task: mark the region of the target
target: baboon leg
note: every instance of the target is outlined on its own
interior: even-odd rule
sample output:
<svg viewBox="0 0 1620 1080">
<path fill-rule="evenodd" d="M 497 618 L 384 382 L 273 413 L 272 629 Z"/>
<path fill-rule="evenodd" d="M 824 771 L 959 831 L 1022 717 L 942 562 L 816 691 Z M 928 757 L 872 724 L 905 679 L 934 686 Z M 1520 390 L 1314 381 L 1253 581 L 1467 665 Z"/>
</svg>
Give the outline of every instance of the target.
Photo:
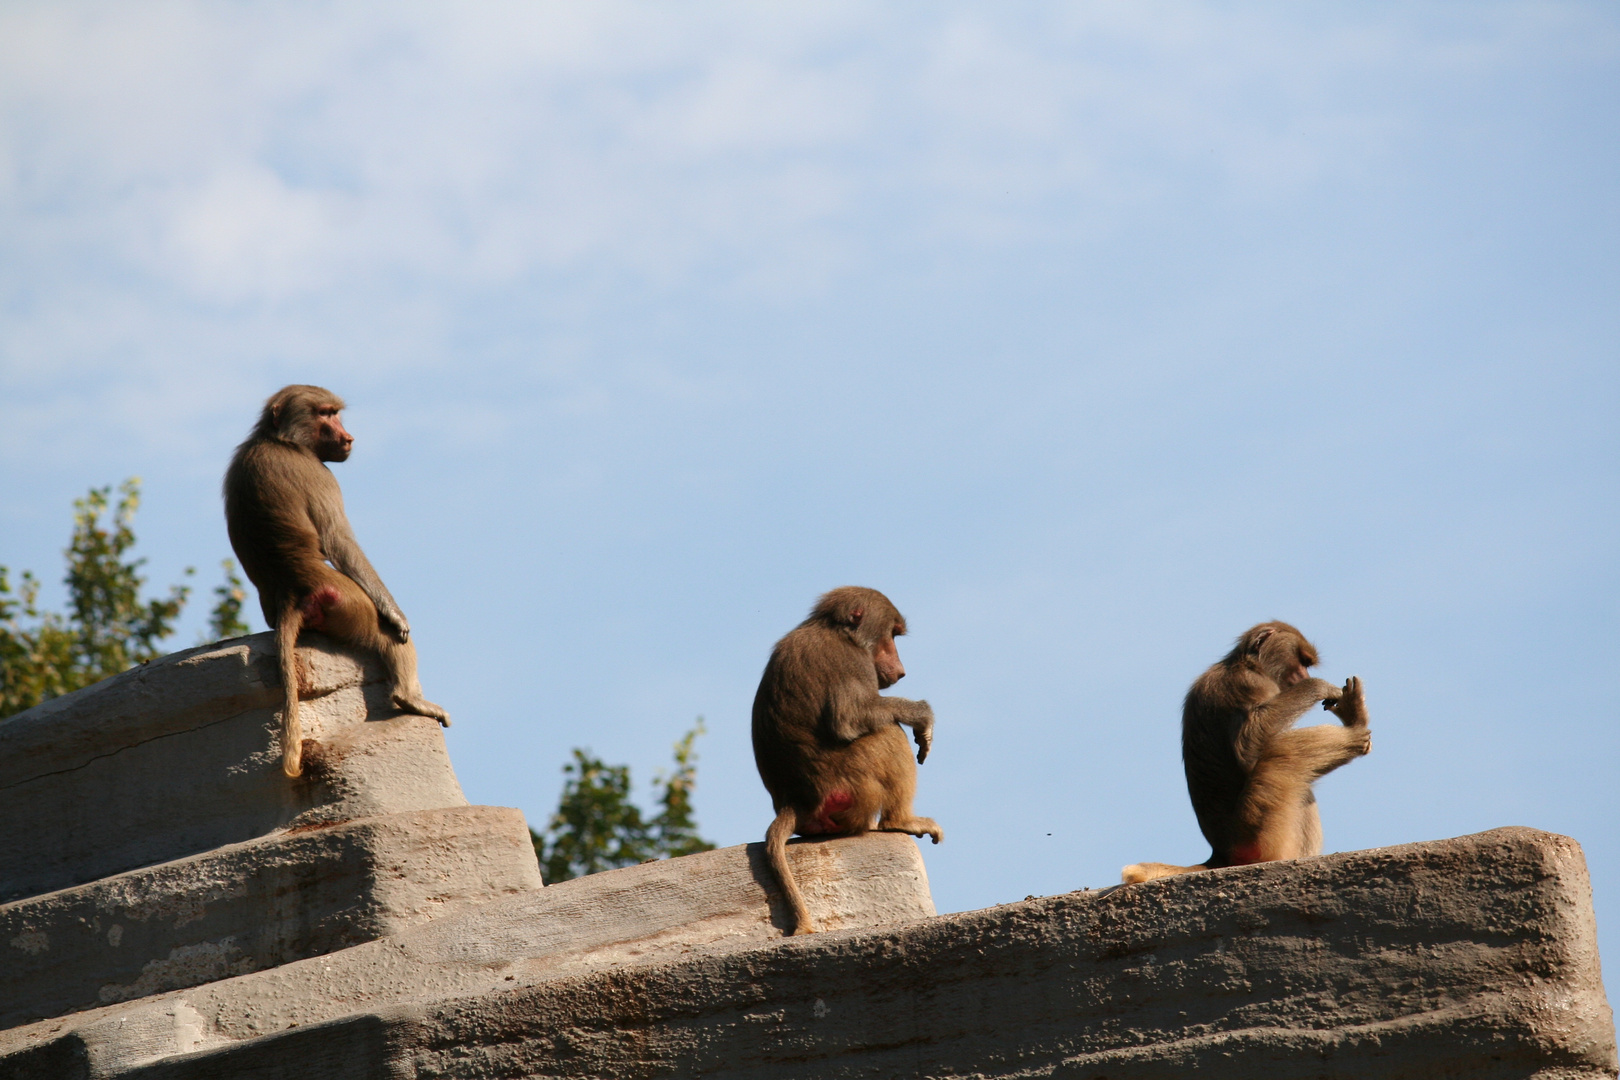
<svg viewBox="0 0 1620 1080">
<path fill-rule="evenodd" d="M 1304 856 L 1305 818 L 1303 798 L 1298 797 L 1279 799 L 1259 814 L 1260 826 L 1252 843 L 1236 846 L 1231 853 L 1234 862 L 1241 864 L 1298 858 Z"/>
<path fill-rule="evenodd" d="M 451 721 L 445 709 L 424 698 L 417 674 L 417 656 L 414 644 L 408 641 L 402 643 L 383 636 L 378 647 L 379 653 L 391 672 L 394 688 L 391 696 L 393 703 L 404 711 L 436 719 L 443 727 L 451 726 Z"/>
<path fill-rule="evenodd" d="M 1312 781 L 1369 752 L 1371 744 L 1370 730 L 1365 723 L 1338 727 L 1328 724 L 1292 730 L 1284 734 L 1278 741 L 1278 754 L 1296 760 L 1302 770 L 1307 770 Z"/>
<path fill-rule="evenodd" d="M 1253 831 L 1254 841 L 1233 849 L 1234 860 L 1243 863 L 1298 858 L 1320 853 L 1322 840 L 1320 818 L 1310 786 L 1319 777 L 1368 752 L 1371 737 L 1365 725 L 1347 726 L 1321 725 L 1279 733 L 1257 765 L 1247 784 L 1239 819 Z"/>
<path fill-rule="evenodd" d="M 917 773 L 903 729 L 896 725 L 888 731 L 871 736 L 876 768 L 871 772 L 880 817 L 877 827 L 880 831 L 897 831 L 920 837 L 927 835 L 936 844 L 943 840 L 943 830 L 933 819 L 915 815 L 912 809 Z"/>
<path fill-rule="evenodd" d="M 767 861 L 777 878 L 791 911 L 793 923 L 790 935 L 813 934 L 816 929 L 788 861 L 786 853 L 786 841 L 796 830 L 798 818 L 796 810 L 791 807 L 783 807 L 767 830 L 766 841 Z"/>
<path fill-rule="evenodd" d="M 1323 846 L 1323 836 L 1319 811 L 1314 795 L 1311 795 L 1301 817 L 1301 837 L 1300 857 L 1321 855 Z"/>
<path fill-rule="evenodd" d="M 878 831 L 894 831 L 906 833 L 917 837 L 928 836 L 936 845 L 943 840 L 943 830 L 932 818 L 919 816 L 912 813 L 911 801 L 908 797 L 904 802 L 892 801 L 885 805 L 877 826 Z"/>
<path fill-rule="evenodd" d="M 399 642 L 382 630 L 375 605 L 356 583 L 344 575 L 334 573 L 322 588 L 331 599 L 324 604 L 324 621 L 319 627 L 331 635 L 377 652 L 390 676 L 392 703 L 403 711 L 437 719 L 443 727 L 451 724 L 445 709 L 424 699 L 417 673 L 417 657 L 414 645 L 410 641 Z"/>
</svg>

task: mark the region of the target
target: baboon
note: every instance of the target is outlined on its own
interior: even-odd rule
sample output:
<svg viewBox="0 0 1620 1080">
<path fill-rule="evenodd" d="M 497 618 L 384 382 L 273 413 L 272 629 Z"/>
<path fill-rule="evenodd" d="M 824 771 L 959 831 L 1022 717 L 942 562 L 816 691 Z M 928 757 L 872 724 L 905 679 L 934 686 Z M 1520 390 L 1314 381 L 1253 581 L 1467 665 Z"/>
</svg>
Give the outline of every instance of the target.
<svg viewBox="0 0 1620 1080">
<path fill-rule="evenodd" d="M 1200 676 L 1188 691 L 1183 708 L 1183 759 L 1189 792 L 1200 827 L 1213 850 L 1207 862 L 1191 867 L 1148 862 L 1124 867 L 1121 878 L 1128 883 L 1212 868 L 1316 855 L 1322 850 L 1322 831 L 1312 783 L 1321 776 L 1370 751 L 1371 741 L 1361 681 L 1352 675 L 1342 688 L 1307 673 L 1319 661 L 1316 649 L 1294 626 L 1273 620 L 1251 628 L 1238 639 L 1230 653 Z M 1342 726 L 1327 724 L 1295 729 L 1291 725 L 1318 701 L 1338 716 Z"/>
<path fill-rule="evenodd" d="M 299 719 L 296 641 L 302 628 L 314 629 L 379 654 L 391 678 L 391 701 L 403 711 L 431 717 L 448 727 L 450 721 L 444 709 L 423 698 L 408 622 L 355 539 L 344 510 L 340 487 L 325 463 L 347 460 L 354 440 L 340 421 L 344 402 L 325 388 L 291 384 L 269 397 L 250 436 L 236 450 L 224 478 L 223 490 L 229 539 L 245 572 L 258 590 L 263 616 L 276 631 L 285 698 L 282 721 L 283 770 L 291 778 L 302 773 L 302 731 Z"/>
<path fill-rule="evenodd" d="M 766 834 L 766 855 L 792 911 L 792 935 L 814 933 L 815 927 L 787 860 L 786 841 L 792 835 L 856 835 L 875 828 L 942 840 L 943 832 L 932 819 L 912 815 L 917 768 L 931 748 L 934 718 L 928 702 L 879 695 L 905 675 L 894 640 L 907 632 L 904 618 L 882 593 L 868 588 L 840 587 L 822 595 L 806 620 L 776 643 L 760 681 L 752 711 L 752 737 L 757 767 L 777 813 Z M 918 749 L 914 764 L 902 725 L 910 727 Z"/>
</svg>

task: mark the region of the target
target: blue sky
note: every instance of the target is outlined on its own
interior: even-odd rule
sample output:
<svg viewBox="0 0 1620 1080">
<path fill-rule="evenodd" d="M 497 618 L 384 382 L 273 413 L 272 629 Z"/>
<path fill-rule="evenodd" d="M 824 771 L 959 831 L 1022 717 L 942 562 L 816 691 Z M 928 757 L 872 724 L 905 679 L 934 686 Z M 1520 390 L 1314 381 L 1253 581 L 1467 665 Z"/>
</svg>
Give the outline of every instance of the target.
<svg viewBox="0 0 1620 1080">
<path fill-rule="evenodd" d="M 1189 682 L 1253 622 L 1284 617 L 1317 640 L 1324 678 L 1366 680 L 1375 750 L 1318 785 L 1329 851 L 1395 844 L 1523 823 L 1576 836 L 1590 859 L 1604 950 L 1620 964 L 1616 581 L 1620 311 L 1620 12 L 1610 4 L 881 4 L 93 5 L 14 3 L 0 12 L 0 563 L 57 580 L 73 500 L 91 486 L 144 478 L 138 533 L 155 590 L 195 564 L 199 593 L 177 647 L 194 640 L 226 543 L 217 481 L 265 396 L 287 381 L 319 382 L 347 396 L 356 453 L 338 472 L 358 534 L 414 625 L 428 695 L 452 710 L 451 751 L 470 800 L 521 807 L 539 825 L 554 805 L 569 747 L 586 746 L 648 780 L 695 717 L 706 717 L 696 803 L 704 833 L 722 844 L 759 839 L 771 813 L 747 744 L 748 705 L 769 646 L 830 586 L 884 589 L 911 620 L 902 693 L 932 701 L 939 725 L 917 801 L 948 833 L 925 853 L 938 906 L 950 911 L 1113 882 L 1122 863 L 1205 855 L 1180 776 L 1178 704 Z"/>
</svg>

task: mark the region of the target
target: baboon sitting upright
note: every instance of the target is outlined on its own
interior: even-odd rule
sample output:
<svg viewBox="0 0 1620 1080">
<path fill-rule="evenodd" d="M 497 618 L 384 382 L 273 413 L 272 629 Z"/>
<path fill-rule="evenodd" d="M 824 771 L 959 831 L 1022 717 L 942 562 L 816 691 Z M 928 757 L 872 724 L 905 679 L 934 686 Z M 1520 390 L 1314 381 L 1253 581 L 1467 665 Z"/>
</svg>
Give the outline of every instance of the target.
<svg viewBox="0 0 1620 1080">
<path fill-rule="evenodd" d="M 918 748 L 916 762 L 923 762 L 931 747 L 934 716 L 928 703 L 879 694 L 905 675 L 894 640 L 907 631 L 903 617 L 880 591 L 845 586 L 822 595 L 807 619 L 776 643 L 764 672 L 753 704 L 752 733 L 756 764 L 778 814 L 766 832 L 767 857 L 794 914 L 793 934 L 813 933 L 815 927 L 787 860 L 786 841 L 792 835 L 853 835 L 877 828 L 942 840 L 943 832 L 932 819 L 912 815 L 917 770 L 902 725 L 911 728 Z"/>
<path fill-rule="evenodd" d="M 291 778 L 302 773 L 302 732 L 298 712 L 299 681 L 295 646 L 300 629 L 311 628 L 379 654 L 391 677 L 393 703 L 403 710 L 450 723 L 446 710 L 423 698 L 408 622 L 360 547 L 347 520 L 338 483 L 324 462 L 346 461 L 354 441 L 341 422 L 342 400 L 323 388 L 291 384 L 269 398 L 251 435 L 237 448 L 225 476 L 223 489 L 229 538 L 244 571 L 257 588 L 265 621 L 276 629 L 285 694 L 282 737 L 283 771 Z"/>
<path fill-rule="evenodd" d="M 1371 741 L 1361 681 L 1352 675 L 1342 688 L 1307 673 L 1319 661 L 1315 647 L 1293 626 L 1273 620 L 1253 627 L 1239 638 L 1230 653 L 1195 680 L 1185 699 L 1183 713 L 1183 757 L 1189 792 L 1201 830 L 1213 849 L 1207 862 L 1190 867 L 1148 862 L 1124 867 L 1121 878 L 1127 883 L 1206 869 L 1320 854 L 1323 836 L 1312 785 L 1317 778 L 1370 751 Z M 1297 729 L 1291 725 L 1318 701 L 1339 717 L 1340 725 L 1326 724 Z"/>
</svg>

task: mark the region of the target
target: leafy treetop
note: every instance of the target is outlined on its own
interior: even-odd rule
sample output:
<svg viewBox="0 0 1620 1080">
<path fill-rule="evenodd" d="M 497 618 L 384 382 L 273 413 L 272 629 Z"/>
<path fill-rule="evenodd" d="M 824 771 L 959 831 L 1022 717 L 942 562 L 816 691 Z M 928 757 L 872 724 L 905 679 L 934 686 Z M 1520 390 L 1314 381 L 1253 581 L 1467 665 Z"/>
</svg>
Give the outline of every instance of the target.
<svg viewBox="0 0 1620 1080">
<path fill-rule="evenodd" d="M 702 718 L 674 746 L 674 770 L 654 776 L 659 811 L 649 819 L 630 799 L 631 778 L 628 765 L 608 766 L 584 749 L 574 748 L 572 762 L 564 766 L 566 780 L 557 811 L 551 816 L 545 835 L 530 832 L 548 884 L 619 867 L 714 849 L 714 844 L 698 836 L 691 802 L 696 770 L 695 738 L 704 732 Z"/>
<path fill-rule="evenodd" d="M 138 477 L 121 483 L 114 506 L 111 486 L 93 490 L 74 503 L 74 527 L 66 555 L 69 611 L 65 614 L 38 609 L 39 580 L 29 571 L 22 571 L 14 591 L 7 567 L 0 565 L 0 719 L 162 655 L 159 642 L 172 635 L 191 590 L 183 585 L 172 586 L 167 597 L 142 601 L 144 559 L 125 558 L 136 542 L 132 525 L 141 498 Z M 219 599 L 209 623 L 216 639 L 248 631 L 240 616 L 244 590 L 230 561 L 226 559 L 226 584 L 215 590 Z"/>
</svg>

